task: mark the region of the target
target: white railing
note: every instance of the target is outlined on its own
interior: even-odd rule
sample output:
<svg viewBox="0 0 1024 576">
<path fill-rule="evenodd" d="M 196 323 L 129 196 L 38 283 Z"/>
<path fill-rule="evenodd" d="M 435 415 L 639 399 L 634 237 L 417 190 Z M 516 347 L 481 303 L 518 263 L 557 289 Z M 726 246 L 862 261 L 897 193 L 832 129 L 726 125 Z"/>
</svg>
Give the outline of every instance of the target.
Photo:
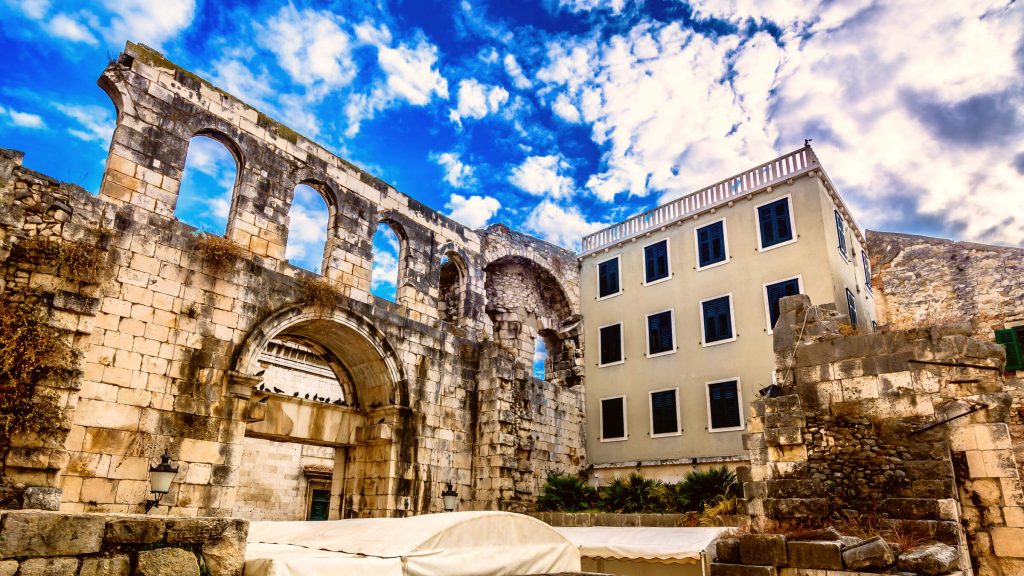
<svg viewBox="0 0 1024 576">
<path fill-rule="evenodd" d="M 806 146 L 754 168 L 630 218 L 584 237 L 582 241 L 582 255 L 642 234 L 653 229 L 673 223 L 694 214 L 726 202 L 738 196 L 745 195 L 807 172 L 817 166 L 818 162 L 811 146 Z"/>
</svg>

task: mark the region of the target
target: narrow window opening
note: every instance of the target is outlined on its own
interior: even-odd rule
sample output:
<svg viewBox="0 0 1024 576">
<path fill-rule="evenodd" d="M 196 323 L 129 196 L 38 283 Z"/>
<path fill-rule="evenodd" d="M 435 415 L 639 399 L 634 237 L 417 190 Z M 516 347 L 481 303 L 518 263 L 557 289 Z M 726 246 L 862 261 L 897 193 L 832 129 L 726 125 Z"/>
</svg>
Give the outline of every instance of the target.
<svg viewBox="0 0 1024 576">
<path fill-rule="evenodd" d="M 549 360 L 549 352 L 547 344 L 543 336 L 539 336 L 535 338 L 535 347 L 533 361 L 533 377 L 540 379 L 546 379 L 547 375 L 547 367 Z"/>
<path fill-rule="evenodd" d="M 466 284 L 464 266 L 459 266 L 462 262 L 461 258 L 455 254 L 445 254 L 440 260 L 438 309 L 442 320 L 449 323 L 456 323 L 463 315 L 463 304 L 465 297 Z"/>
<path fill-rule="evenodd" d="M 317 190 L 305 184 L 300 184 L 295 188 L 292 204 L 289 210 L 289 224 L 286 257 L 291 264 L 316 273 L 322 273 L 329 222 L 329 210 L 326 202 Z"/>
<path fill-rule="evenodd" d="M 376 296 L 394 302 L 396 301 L 396 295 L 399 271 L 399 260 L 401 252 L 401 244 L 398 236 L 392 228 L 386 222 L 380 222 L 372 239 L 373 256 L 372 254 L 371 292 Z"/>
<path fill-rule="evenodd" d="M 190 140 L 182 178 L 175 207 L 175 214 L 178 219 L 205 232 L 220 235 L 225 233 L 232 202 L 234 188 L 238 172 L 238 165 L 234 156 L 224 144 L 212 138 L 199 135 Z"/>
</svg>

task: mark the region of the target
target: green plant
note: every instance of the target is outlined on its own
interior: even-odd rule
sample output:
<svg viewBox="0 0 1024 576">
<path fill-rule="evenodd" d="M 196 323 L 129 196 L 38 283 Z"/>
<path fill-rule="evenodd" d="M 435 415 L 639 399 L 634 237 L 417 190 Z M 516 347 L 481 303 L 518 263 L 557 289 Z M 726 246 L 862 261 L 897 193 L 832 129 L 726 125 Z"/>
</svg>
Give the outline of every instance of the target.
<svg viewBox="0 0 1024 576">
<path fill-rule="evenodd" d="M 706 505 L 700 514 L 699 522 L 700 526 L 709 527 L 725 526 L 725 516 L 735 515 L 737 507 L 737 502 L 735 498 L 729 497 L 720 497 L 712 504 Z"/>
<path fill-rule="evenodd" d="M 64 241 L 60 246 L 58 261 L 58 267 L 61 275 L 70 279 L 93 284 L 97 284 L 105 274 L 108 268 L 108 257 L 107 252 L 101 249 L 94 244 L 81 241 Z"/>
<path fill-rule="evenodd" d="M 41 436 L 57 434 L 66 424 L 55 394 L 40 388 L 40 384 L 56 372 L 74 367 L 75 358 L 61 330 L 50 325 L 43 311 L 38 307 L 23 303 L 0 303 L 0 462 L 4 462 L 11 447 L 11 439 L 14 434 L 33 433 Z"/>
<path fill-rule="evenodd" d="M 658 511 L 663 501 L 664 482 L 658 480 L 645 478 L 638 473 L 634 472 L 625 478 L 617 477 L 601 490 L 601 508 L 606 511 L 613 512 L 641 512 Z"/>
<path fill-rule="evenodd" d="M 724 466 L 710 468 L 704 471 L 695 470 L 688 473 L 684 480 L 675 486 L 676 506 L 682 510 L 702 512 L 707 506 L 713 506 L 721 499 L 737 498 L 741 496 L 741 489 L 734 473 Z"/>
<path fill-rule="evenodd" d="M 935 541 L 931 533 L 926 529 L 922 523 L 916 523 L 911 521 L 897 520 L 889 523 L 888 528 L 882 531 L 881 535 L 888 541 L 896 545 L 903 551 L 907 551 L 921 545 L 931 543 Z"/>
<path fill-rule="evenodd" d="M 245 249 L 224 237 L 210 234 L 205 232 L 196 234 L 193 240 L 197 255 L 214 270 L 221 270 L 231 265 L 245 255 Z"/>
<path fill-rule="evenodd" d="M 593 508 L 598 498 L 598 493 L 596 489 L 588 485 L 584 479 L 577 475 L 555 472 L 548 475 L 545 483 L 541 489 L 541 493 L 537 500 L 538 511 L 553 511 L 576 512 Z"/>
</svg>

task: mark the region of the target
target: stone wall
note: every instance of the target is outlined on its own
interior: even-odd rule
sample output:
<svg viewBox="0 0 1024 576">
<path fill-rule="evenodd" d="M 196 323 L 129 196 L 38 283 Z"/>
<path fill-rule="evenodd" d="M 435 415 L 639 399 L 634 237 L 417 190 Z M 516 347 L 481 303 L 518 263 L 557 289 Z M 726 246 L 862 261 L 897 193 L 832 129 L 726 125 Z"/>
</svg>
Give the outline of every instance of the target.
<svg viewBox="0 0 1024 576">
<path fill-rule="evenodd" d="M 867 240 L 872 266 L 872 281 L 880 325 L 886 325 L 894 329 L 903 329 L 926 325 L 971 322 L 976 334 L 992 338 L 993 331 L 1017 323 L 1024 323 L 1024 284 L 1020 280 L 1024 275 L 1024 249 L 954 241 L 907 234 L 867 231 Z"/>
<path fill-rule="evenodd" d="M 1007 426 L 1011 401 L 1001 369 L 1006 354 L 999 345 L 972 337 L 967 324 L 841 337 L 837 327 L 843 316 L 811 304 L 805 295 L 782 300 L 782 316 L 774 334 L 779 395 L 754 401 L 745 439 L 751 455 L 751 469 L 743 477 L 746 512 L 780 527 L 820 526 L 849 515 L 925 534 L 930 538 L 958 548 L 980 574 L 1015 574 L 1024 571 L 1024 529 L 1020 477 Z"/>
<path fill-rule="evenodd" d="M 239 473 L 239 485 L 232 515 L 252 520 L 305 520 L 307 516 L 310 478 L 308 471 L 314 472 L 313 479 L 323 479 L 329 487 L 335 459 L 335 449 L 330 447 L 280 442 L 249 437 L 244 440 L 242 463 Z"/>
<path fill-rule="evenodd" d="M 85 514 L 67 514 L 39 511 L 14 511 L 0 514 L 0 575 L 11 576 L 161 576 L 172 574 L 179 576 L 242 576 L 248 523 L 239 519 L 187 518 Z"/>
<path fill-rule="evenodd" d="M 143 46 L 130 45 L 108 65 L 99 82 L 117 108 L 118 118 L 99 196 L 25 169 L 17 152 L 0 153 L 0 299 L 37 301 L 71 338 L 81 370 L 52 383 L 66 412 L 68 427 L 59 437 L 21 439 L 6 459 L 3 480 L 7 485 L 61 487 L 63 511 L 117 513 L 139 511 L 148 489 L 148 469 L 166 449 L 180 470 L 159 511 L 179 515 L 227 515 L 235 508 L 248 436 L 336 448 L 331 516 L 394 516 L 440 510 L 444 482 L 452 482 L 467 508 L 527 509 L 547 470 L 578 470 L 584 458 L 577 263 L 573 253 L 496 225 L 484 230 L 469 230 L 284 127 Z M 198 134 L 220 139 L 235 154 L 240 164 L 226 239 L 202 235 L 173 217 L 189 139 Z M 264 384 L 260 358 L 270 343 L 284 339 L 315 349 L 344 387 L 346 406 L 276 392 Z M 323 277 L 306 273 L 283 260 L 292 190 L 303 182 L 323 193 L 331 211 Z M 370 295 L 371 235 L 380 221 L 390 224 L 401 240 L 401 257 L 397 303 Z M 105 257 L 101 276 L 87 280 L 70 278 L 65 270 L 28 249 L 34 238 L 46 236 L 62 247 L 78 242 L 99 247 Z M 439 305 L 442 255 L 459 263 L 459 306 Z M 553 351 L 548 378 L 532 379 L 533 338 L 543 336 Z M 501 290 L 488 289 L 484 277 L 503 278 Z"/>
</svg>

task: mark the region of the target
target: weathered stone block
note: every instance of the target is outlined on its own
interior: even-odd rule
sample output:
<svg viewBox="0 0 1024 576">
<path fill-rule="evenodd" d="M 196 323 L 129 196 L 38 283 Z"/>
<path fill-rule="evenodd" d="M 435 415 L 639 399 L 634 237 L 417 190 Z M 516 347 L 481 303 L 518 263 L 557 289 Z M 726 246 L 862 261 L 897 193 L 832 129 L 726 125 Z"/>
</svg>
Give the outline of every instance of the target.
<svg viewBox="0 0 1024 576">
<path fill-rule="evenodd" d="M 901 554 L 898 560 L 898 567 L 901 571 L 912 572 L 926 576 L 936 576 L 949 573 L 959 566 L 960 553 L 955 547 L 940 543 L 936 543 L 917 547 Z"/>
<path fill-rule="evenodd" d="M 994 551 L 997 556 L 1017 558 L 1024 558 L 1024 528 L 999 527 L 995 527 L 990 530 L 991 539 Z"/>
<path fill-rule="evenodd" d="M 72 515 L 49 512 L 26 512 L 16 511 L 5 514 L 3 529 L 3 537 L 0 541 L 0 557 L 5 558 L 25 556 L 67 556 L 99 552 L 101 548 L 105 523 L 104 517 L 88 515 Z"/>
<path fill-rule="evenodd" d="M 828 503 L 826 498 L 770 498 L 764 500 L 765 513 L 772 518 L 794 518 L 823 517 L 828 515 Z"/>
<path fill-rule="evenodd" d="M 880 537 L 876 536 L 857 545 L 846 549 L 841 553 L 845 567 L 850 570 L 873 569 L 883 568 L 892 565 L 895 561 L 895 557 L 889 545 Z"/>
<path fill-rule="evenodd" d="M 19 568 L 19 562 L 15 560 L 2 560 L 0 563 L 0 576 L 14 576 Z"/>
<path fill-rule="evenodd" d="M 736 564 L 740 563 L 740 543 L 738 538 L 721 538 L 716 541 L 716 554 L 717 562 L 727 564 Z"/>
<path fill-rule="evenodd" d="M 736 564 L 712 563 L 710 571 L 710 576 L 777 576 L 777 571 L 775 567 L 771 566 L 757 566 Z"/>
<path fill-rule="evenodd" d="M 842 549 L 840 542 L 812 541 L 789 541 L 787 545 L 788 561 L 790 566 L 800 568 L 810 568 L 840 570 L 843 568 Z"/>
<path fill-rule="evenodd" d="M 739 537 L 740 547 L 740 557 L 742 564 L 773 566 L 787 566 L 787 560 L 786 541 L 784 536 L 776 534 L 744 534 Z"/>
<path fill-rule="evenodd" d="M 106 525 L 105 542 L 113 544 L 150 544 L 162 541 L 165 533 L 165 521 L 153 518 L 122 518 L 112 520 Z"/>
<path fill-rule="evenodd" d="M 135 576 L 199 576 L 200 574 L 197 558 L 191 551 L 179 548 L 161 548 L 159 549 L 139 552 Z"/>
<path fill-rule="evenodd" d="M 166 541 L 170 544 L 200 544 L 221 537 L 232 523 L 231 519 L 219 518 L 181 518 L 168 521 Z"/>
<path fill-rule="evenodd" d="M 24 493 L 23 509 L 35 509 L 51 511 L 55 511 L 59 509 L 61 500 L 62 492 L 61 488 L 41 487 L 27 487 Z"/>
<path fill-rule="evenodd" d="M 925 519 L 934 520 L 939 518 L 939 508 L 938 501 L 934 499 L 922 498 L 890 498 L 883 501 L 881 510 L 891 518 L 900 519 L 910 519 L 914 520 Z"/>
<path fill-rule="evenodd" d="M 129 557 L 126 555 L 117 555 L 109 558 L 87 558 L 82 561 L 81 570 L 78 576 L 128 576 L 130 569 Z"/>
<path fill-rule="evenodd" d="M 245 559 L 246 539 L 248 531 L 248 522 L 237 519 L 231 519 L 220 538 L 203 544 L 202 549 L 202 555 L 206 565 L 214 576 L 242 576 Z"/>
<path fill-rule="evenodd" d="M 79 566 L 79 562 L 77 558 L 33 558 L 22 561 L 20 567 L 19 576 L 76 576 Z"/>
</svg>

